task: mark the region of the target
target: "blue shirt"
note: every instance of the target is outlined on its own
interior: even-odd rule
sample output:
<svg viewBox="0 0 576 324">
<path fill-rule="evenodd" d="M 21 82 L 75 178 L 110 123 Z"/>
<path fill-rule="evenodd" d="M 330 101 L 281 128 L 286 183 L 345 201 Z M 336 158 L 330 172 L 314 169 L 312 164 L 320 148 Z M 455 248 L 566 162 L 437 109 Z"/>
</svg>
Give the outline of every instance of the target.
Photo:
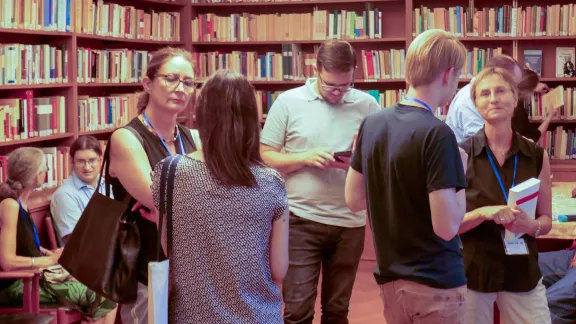
<svg viewBox="0 0 576 324">
<path fill-rule="evenodd" d="M 471 83 L 470 83 L 458 91 L 450 104 L 446 120 L 446 124 L 451 128 L 455 135 L 458 143 L 465 141 L 467 138 L 471 137 L 484 127 L 484 122 L 483 118 L 476 109 L 471 93 Z"/>
<path fill-rule="evenodd" d="M 95 189 L 85 183 L 73 172 L 54 193 L 51 199 L 50 209 L 53 217 L 56 228 L 60 238 L 71 234 L 83 211 L 86 207 Z M 104 178 L 102 180 L 98 189 L 101 194 L 105 194 Z M 112 192 L 110 194 L 112 198 Z"/>
</svg>

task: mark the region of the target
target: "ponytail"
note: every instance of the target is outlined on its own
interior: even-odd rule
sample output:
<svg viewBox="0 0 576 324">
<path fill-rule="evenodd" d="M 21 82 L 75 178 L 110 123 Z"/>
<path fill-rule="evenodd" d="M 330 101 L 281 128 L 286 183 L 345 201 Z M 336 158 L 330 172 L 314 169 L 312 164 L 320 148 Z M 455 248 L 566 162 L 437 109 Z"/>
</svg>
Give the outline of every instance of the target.
<svg viewBox="0 0 576 324">
<path fill-rule="evenodd" d="M 23 191 L 23 186 L 20 182 L 11 180 L 12 179 L 8 179 L 5 183 L 1 183 L 0 186 L 0 201 L 5 199 L 7 198 L 11 198 L 17 200 Z"/>
<path fill-rule="evenodd" d="M 149 100 L 149 95 L 148 93 L 143 91 L 139 96 L 138 98 L 137 107 L 138 114 L 140 114 L 144 111 L 148 104 Z"/>
</svg>

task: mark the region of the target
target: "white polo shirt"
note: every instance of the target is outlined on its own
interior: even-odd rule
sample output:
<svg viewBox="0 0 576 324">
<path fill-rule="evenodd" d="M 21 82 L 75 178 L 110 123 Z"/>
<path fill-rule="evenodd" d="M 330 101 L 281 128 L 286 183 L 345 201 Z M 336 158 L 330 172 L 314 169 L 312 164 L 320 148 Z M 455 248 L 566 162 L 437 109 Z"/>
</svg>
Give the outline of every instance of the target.
<svg viewBox="0 0 576 324">
<path fill-rule="evenodd" d="M 261 136 L 261 143 L 278 149 L 284 149 L 286 153 L 298 153 L 320 147 L 329 147 L 335 152 L 351 150 L 354 135 L 358 133 L 360 124 L 366 116 L 381 109 L 372 96 L 365 92 L 352 88 L 343 98 L 340 104 L 328 104 L 317 92 L 317 78 L 309 78 L 304 86 L 289 90 L 279 95 L 269 111 Z M 332 168 L 324 170 L 313 167 L 305 167 L 285 176 L 290 211 L 297 216 L 325 224 L 346 227 L 360 227 L 366 224 L 365 212 L 353 213 L 345 204 L 344 189 L 347 170 Z"/>
</svg>

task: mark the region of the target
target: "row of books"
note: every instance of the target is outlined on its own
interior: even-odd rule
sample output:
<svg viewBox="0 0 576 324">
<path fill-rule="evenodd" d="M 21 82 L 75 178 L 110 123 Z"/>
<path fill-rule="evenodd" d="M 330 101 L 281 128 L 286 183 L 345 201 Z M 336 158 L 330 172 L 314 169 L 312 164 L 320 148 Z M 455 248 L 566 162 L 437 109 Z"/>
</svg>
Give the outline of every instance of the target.
<svg viewBox="0 0 576 324">
<path fill-rule="evenodd" d="M 211 13 L 199 15 L 192 20 L 192 40 L 196 42 L 238 41 L 311 40 L 342 39 L 377 39 L 382 38 L 382 12 L 377 9 L 372 9 L 372 3 L 365 4 L 369 9 L 358 13 L 346 10 L 333 11 L 321 10 L 315 10 L 311 13 L 289 13 L 257 14 L 245 13 L 220 16 Z"/>
<path fill-rule="evenodd" d="M 49 31 L 70 32 L 71 24 L 70 13 L 72 0 L 0 0 L 0 28 L 16 29 L 39 30 Z"/>
<path fill-rule="evenodd" d="M 401 100 L 402 96 L 406 94 L 406 89 L 399 89 L 395 90 L 363 90 L 375 98 L 381 107 L 388 107 L 392 106 Z M 277 98 L 283 91 L 270 91 L 258 90 L 256 92 L 256 96 L 258 107 L 259 116 L 261 121 L 264 121 L 272 105 Z"/>
<path fill-rule="evenodd" d="M 503 54 L 501 47 L 495 48 L 480 49 L 475 47 L 472 51 L 468 51 L 467 55 L 467 59 L 464 67 L 462 71 L 461 78 L 471 78 L 477 75 L 486 65 L 491 58 L 497 55 Z"/>
<path fill-rule="evenodd" d="M 147 68 L 147 64 L 151 57 L 151 53 L 147 51 L 124 49 L 112 49 L 100 50 L 81 47 L 77 49 L 77 66 L 78 73 L 77 78 L 77 82 L 82 83 L 131 83 L 140 82 L 145 75 Z"/>
<path fill-rule="evenodd" d="M 180 41 L 180 12 L 157 12 L 151 9 L 138 9 L 132 6 L 123 6 L 113 3 L 105 3 L 101 0 L 77 0 L 75 11 L 76 24 L 74 27 L 75 32 L 105 36 L 133 39 L 164 41 Z"/>
<path fill-rule="evenodd" d="M 126 93 L 100 97 L 78 96 L 79 131 L 82 132 L 113 129 L 126 125 L 131 119 L 138 115 L 137 108 L 138 94 L 134 93 Z"/>
<path fill-rule="evenodd" d="M 4 142 L 14 140 L 22 140 L 34 137 L 48 136 L 66 132 L 66 109 L 64 96 L 34 97 L 32 90 L 26 90 L 20 98 L 0 99 L 0 142 Z"/>
<path fill-rule="evenodd" d="M 68 53 L 65 49 L 44 44 L 38 45 L 16 44 L 0 44 L 0 85 L 46 84 L 55 83 L 64 83 L 68 82 Z"/>
<path fill-rule="evenodd" d="M 71 168 L 69 164 L 70 158 L 70 147 L 39 147 L 45 153 L 46 157 L 48 170 L 44 184 L 36 190 L 40 190 L 54 188 L 62 184 L 65 179 L 71 174 Z M 0 182 L 4 183 L 7 179 L 7 156 L 0 156 Z"/>
<path fill-rule="evenodd" d="M 560 107 L 560 112 L 555 118 L 559 120 L 572 120 L 576 119 L 576 88 L 569 87 L 565 87 L 561 85 L 553 89 L 546 94 L 536 94 L 530 99 L 524 101 L 524 106 L 530 119 L 535 120 L 544 120 L 548 114 L 548 109 L 555 107 Z"/>
<path fill-rule="evenodd" d="M 463 37 L 489 37 L 510 36 L 514 37 L 525 36 L 576 36 L 576 4 L 558 4 L 543 6 L 514 7 L 510 5 L 492 8 L 475 8 L 471 0 L 472 5 L 468 7 L 458 6 L 446 8 L 430 8 L 423 6 L 414 9 L 413 20 L 413 35 L 417 35 L 429 29 L 440 28 Z"/>
<path fill-rule="evenodd" d="M 400 79 L 405 77 L 405 49 L 392 49 L 390 50 L 361 50 L 363 67 L 364 79 L 369 80 L 396 79 Z"/>
<path fill-rule="evenodd" d="M 542 134 L 539 143 L 547 152 L 551 159 L 558 160 L 569 160 L 576 159 L 576 141 L 575 130 L 571 129 L 564 129 L 564 127 L 560 125 L 553 130 L 549 130 Z"/>
<path fill-rule="evenodd" d="M 576 62 L 575 47 L 556 47 L 555 64 L 555 76 L 559 78 L 564 77 L 568 77 L 570 78 L 575 76 L 575 68 L 574 63 Z M 523 65 L 537 73 L 540 76 L 542 76 L 543 49 L 526 49 L 524 52 L 524 59 Z M 547 60 L 551 60 L 548 57 Z"/>
</svg>

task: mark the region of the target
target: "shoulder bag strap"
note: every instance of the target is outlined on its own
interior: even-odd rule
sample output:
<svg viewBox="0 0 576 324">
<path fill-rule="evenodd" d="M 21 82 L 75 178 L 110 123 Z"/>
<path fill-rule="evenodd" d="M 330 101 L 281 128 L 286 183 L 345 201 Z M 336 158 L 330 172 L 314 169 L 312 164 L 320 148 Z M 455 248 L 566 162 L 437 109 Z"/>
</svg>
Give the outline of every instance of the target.
<svg viewBox="0 0 576 324">
<path fill-rule="evenodd" d="M 164 216 L 166 215 L 167 227 L 167 235 L 168 251 L 171 251 L 172 212 L 173 186 L 176 168 L 178 162 L 182 156 L 181 155 L 171 156 L 164 159 L 162 166 L 162 170 L 160 184 L 159 214 L 159 218 L 157 250 L 157 260 L 160 261 L 162 249 L 161 247 L 162 233 L 164 220 Z"/>
</svg>

